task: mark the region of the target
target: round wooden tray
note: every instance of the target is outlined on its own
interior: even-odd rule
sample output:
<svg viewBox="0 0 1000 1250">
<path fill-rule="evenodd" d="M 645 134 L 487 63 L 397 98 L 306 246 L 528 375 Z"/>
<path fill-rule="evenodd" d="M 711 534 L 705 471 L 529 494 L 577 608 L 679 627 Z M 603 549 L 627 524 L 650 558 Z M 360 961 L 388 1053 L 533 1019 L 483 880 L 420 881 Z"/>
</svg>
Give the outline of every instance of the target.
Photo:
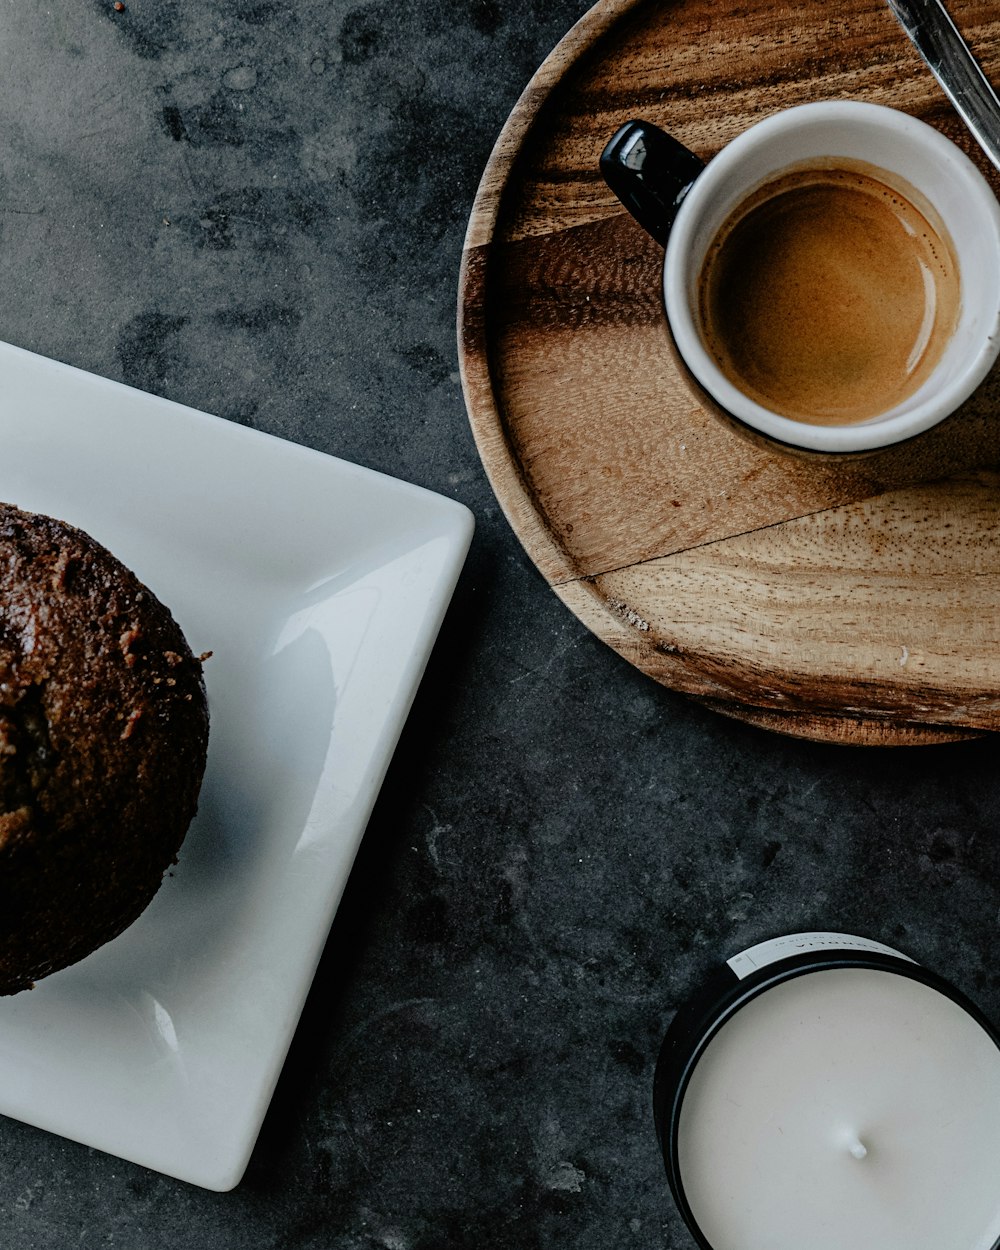
<svg viewBox="0 0 1000 1250">
<path fill-rule="evenodd" d="M 670 353 L 660 300 L 661 251 L 621 208 L 598 174 L 598 157 L 608 137 L 631 115 L 657 122 L 706 159 L 751 123 L 778 109 L 813 99 L 858 98 L 889 104 L 922 117 L 957 141 L 1000 190 L 999 181 L 881 0 L 809 0 L 793 8 L 761 0 L 723 6 L 716 0 L 602 0 L 573 28 L 535 75 L 506 124 L 485 171 L 468 228 L 459 296 L 459 354 L 470 421 L 490 482 L 518 537 L 553 589 L 590 629 L 651 677 L 728 714 L 789 734 L 848 743 L 893 745 L 938 742 L 1000 729 L 1000 375 L 996 370 L 958 414 L 929 434 L 866 459 L 815 460 L 772 450 L 739 435 L 703 409 L 679 377 Z M 952 0 L 948 7 L 991 78 L 1000 82 L 1000 18 L 994 4 Z"/>
</svg>

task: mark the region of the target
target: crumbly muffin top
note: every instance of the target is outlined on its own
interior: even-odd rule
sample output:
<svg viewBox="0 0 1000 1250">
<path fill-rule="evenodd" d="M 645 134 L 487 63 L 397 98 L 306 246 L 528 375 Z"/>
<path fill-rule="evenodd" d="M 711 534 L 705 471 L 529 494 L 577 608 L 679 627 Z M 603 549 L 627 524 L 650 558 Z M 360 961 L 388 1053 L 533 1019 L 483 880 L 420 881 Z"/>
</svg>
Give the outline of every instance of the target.
<svg viewBox="0 0 1000 1250">
<path fill-rule="evenodd" d="M 195 810 L 206 757 L 208 717 L 201 667 L 168 610 L 123 564 L 85 533 L 60 521 L 0 504 L 0 993 L 16 992 L 44 975 L 77 960 L 131 923 L 149 902 L 174 858 Z"/>
</svg>

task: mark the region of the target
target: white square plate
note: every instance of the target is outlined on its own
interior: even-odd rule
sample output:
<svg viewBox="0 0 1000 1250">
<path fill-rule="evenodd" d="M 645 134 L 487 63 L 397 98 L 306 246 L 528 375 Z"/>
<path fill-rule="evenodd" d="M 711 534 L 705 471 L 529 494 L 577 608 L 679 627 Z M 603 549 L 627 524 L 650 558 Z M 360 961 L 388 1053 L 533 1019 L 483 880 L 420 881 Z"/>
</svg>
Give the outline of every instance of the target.
<svg viewBox="0 0 1000 1250">
<path fill-rule="evenodd" d="M 170 607 L 195 652 L 212 650 L 206 673 L 211 719 L 209 760 L 199 809 L 177 865 L 146 912 L 125 933 L 78 964 L 40 982 L 32 992 L 0 1000 L 0 1112 L 197 1185 L 225 1191 L 239 1182 L 248 1160 L 364 829 L 468 549 L 473 519 L 464 506 L 411 485 L 0 344 L 0 499 L 77 524 L 110 549 Z"/>
</svg>

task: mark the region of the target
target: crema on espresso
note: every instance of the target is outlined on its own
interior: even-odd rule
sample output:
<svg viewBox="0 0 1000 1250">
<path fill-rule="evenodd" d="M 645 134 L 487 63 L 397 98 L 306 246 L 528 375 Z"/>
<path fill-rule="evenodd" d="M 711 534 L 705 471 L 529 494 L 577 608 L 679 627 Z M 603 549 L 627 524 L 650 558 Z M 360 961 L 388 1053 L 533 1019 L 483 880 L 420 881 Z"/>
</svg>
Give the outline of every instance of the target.
<svg viewBox="0 0 1000 1250">
<path fill-rule="evenodd" d="M 859 163 L 843 167 L 802 167 L 785 172 L 758 189 L 729 216 L 711 244 L 702 267 L 699 290 L 700 329 L 706 347 L 723 372 L 745 395 L 777 414 L 808 423 L 830 425 L 860 422 L 885 413 L 914 393 L 935 368 L 957 324 L 961 300 L 958 264 L 949 237 L 897 187 L 881 179 L 879 170 Z"/>
</svg>

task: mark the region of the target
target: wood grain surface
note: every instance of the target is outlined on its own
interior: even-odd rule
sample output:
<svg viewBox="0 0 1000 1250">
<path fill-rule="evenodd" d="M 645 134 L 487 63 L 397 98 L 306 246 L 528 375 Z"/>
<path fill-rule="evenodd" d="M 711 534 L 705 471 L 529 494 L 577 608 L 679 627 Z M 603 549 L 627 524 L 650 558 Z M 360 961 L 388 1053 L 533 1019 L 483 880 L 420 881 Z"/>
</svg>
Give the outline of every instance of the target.
<svg viewBox="0 0 1000 1250">
<path fill-rule="evenodd" d="M 923 436 L 872 456 L 826 459 L 789 453 L 742 435 L 708 410 L 675 366 L 660 302 L 662 251 L 623 210 L 598 173 L 598 156 L 614 129 L 634 115 L 654 121 L 706 159 L 752 123 L 779 109 L 816 99 L 855 98 L 894 106 L 921 117 L 959 143 L 1000 191 L 998 179 L 881 0 L 723 3 L 713 0 L 603 0 L 572 29 L 531 81 L 496 144 L 470 218 L 460 282 L 458 343 L 467 405 L 483 463 L 512 527 L 549 584 L 587 626 L 648 675 L 721 711 L 781 732 L 845 743 L 895 745 L 942 741 L 1000 729 L 1000 374 L 995 370 L 958 414 Z M 948 7 L 991 78 L 1000 83 L 1000 15 L 995 4 L 951 0 Z"/>
</svg>

